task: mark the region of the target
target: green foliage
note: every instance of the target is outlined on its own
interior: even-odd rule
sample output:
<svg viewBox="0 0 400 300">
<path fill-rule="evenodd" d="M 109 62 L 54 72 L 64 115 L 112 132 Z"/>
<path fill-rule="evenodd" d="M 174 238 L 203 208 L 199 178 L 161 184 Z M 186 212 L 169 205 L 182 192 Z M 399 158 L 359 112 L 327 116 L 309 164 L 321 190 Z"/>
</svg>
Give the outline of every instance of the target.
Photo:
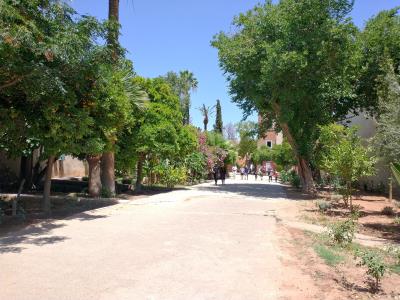
<svg viewBox="0 0 400 300">
<path fill-rule="evenodd" d="M 254 151 L 252 156 L 252 160 L 255 164 L 259 165 L 263 163 L 265 161 L 272 161 L 273 159 L 273 150 L 272 150 L 268 147 L 265 144 Z M 244 149 L 240 150 L 243 151 L 243 150 Z"/>
<path fill-rule="evenodd" d="M 385 273 L 387 269 L 387 266 L 384 261 L 382 257 L 377 253 L 373 251 L 369 250 L 370 251 L 359 251 L 356 253 L 356 257 L 360 258 L 359 265 L 368 267 L 366 273 L 374 278 L 375 282 L 373 287 L 378 290 L 380 282 Z"/>
<path fill-rule="evenodd" d="M 332 208 L 332 204 L 330 202 L 322 200 L 316 202 L 316 206 L 320 212 L 325 212 L 331 209 Z"/>
<path fill-rule="evenodd" d="M 353 1 L 347 0 L 324 1 L 316 0 L 299 1 L 295 0 L 285 0 L 273 5 L 271 1 L 258 5 L 253 9 L 236 17 L 233 23 L 235 30 L 228 34 L 220 33 L 213 38 L 212 45 L 218 49 L 220 64 L 228 79 L 230 91 L 234 101 L 249 115 L 254 110 L 272 117 L 271 122 L 280 126 L 290 142 L 296 155 L 306 161 L 311 160 L 319 126 L 327 124 L 343 119 L 357 104 L 355 100 L 355 76 L 357 75 L 356 44 L 357 29 L 346 16 L 352 8 Z M 310 181 L 308 177 L 302 179 Z"/>
<path fill-rule="evenodd" d="M 284 140 L 282 144 L 278 145 L 274 145 L 272 149 L 272 160 L 281 168 L 285 170 L 287 170 L 297 164 L 297 162 L 292 148 L 288 142 Z"/>
<path fill-rule="evenodd" d="M 385 88 L 386 84 L 394 78 L 393 74 L 399 74 L 400 56 L 400 17 L 398 13 L 399 7 L 390 10 L 382 11 L 368 21 L 364 29 L 358 37 L 360 73 L 358 77 L 357 93 L 359 100 L 364 107 L 368 108 L 377 115 L 379 115 L 380 108 L 383 99 L 390 95 L 389 90 Z"/>
<path fill-rule="evenodd" d="M 221 107 L 220 100 L 217 100 L 216 107 L 216 118 L 214 127 L 214 131 L 222 135 L 223 133 L 223 126 L 222 115 L 222 111 Z"/>
<path fill-rule="evenodd" d="M 390 166 L 393 173 L 398 183 L 400 184 L 400 164 L 396 164 L 392 163 L 391 164 Z"/>
<path fill-rule="evenodd" d="M 325 246 L 320 244 L 316 244 L 314 247 L 315 252 L 317 253 L 319 257 L 320 257 L 330 266 L 335 266 L 340 263 L 344 261 L 344 257 L 336 253 L 327 247 Z"/>
<path fill-rule="evenodd" d="M 296 172 L 294 170 L 288 171 L 283 170 L 280 174 L 280 178 L 281 182 L 290 184 L 294 187 L 299 188 L 301 184 L 300 179 L 300 178 Z"/>
<path fill-rule="evenodd" d="M 172 88 L 174 93 L 179 99 L 180 103 L 180 107 L 183 118 L 183 124 L 188 125 L 190 122 L 190 108 L 191 104 L 190 95 L 191 92 L 197 89 L 198 83 L 197 79 L 195 78 L 193 73 L 187 70 L 179 71 L 179 74 L 172 72 L 168 72 L 163 78 Z"/>
<path fill-rule="evenodd" d="M 207 173 L 207 163 L 204 154 L 200 152 L 193 152 L 185 157 L 185 165 L 188 171 L 189 177 L 189 179 L 192 183 L 198 180 L 204 179 Z"/>
<path fill-rule="evenodd" d="M 320 128 L 320 135 L 319 144 L 320 150 L 319 167 L 323 170 L 327 171 L 331 175 L 340 179 L 344 187 L 340 191 L 347 206 L 350 199 L 350 206 L 352 206 L 352 193 L 353 191 L 352 184 L 363 176 L 368 176 L 374 174 L 374 165 L 375 161 L 366 148 L 361 144 L 361 139 L 357 133 L 357 128 L 346 128 L 343 126 L 336 124 L 331 124 Z"/>
<path fill-rule="evenodd" d="M 350 218 L 350 219 L 343 221 L 339 221 L 330 225 L 329 228 L 328 233 L 331 239 L 334 243 L 339 245 L 342 246 L 346 246 L 352 243 L 353 239 L 354 238 L 357 225 L 354 219 Z"/>
<path fill-rule="evenodd" d="M 156 166 L 155 170 L 155 174 L 157 174 L 159 178 L 159 180 L 161 184 L 165 184 L 168 188 L 172 188 L 177 185 L 180 184 L 185 184 L 187 179 L 187 171 L 186 167 L 176 167 L 171 165 L 167 162 L 166 161 Z"/>
</svg>

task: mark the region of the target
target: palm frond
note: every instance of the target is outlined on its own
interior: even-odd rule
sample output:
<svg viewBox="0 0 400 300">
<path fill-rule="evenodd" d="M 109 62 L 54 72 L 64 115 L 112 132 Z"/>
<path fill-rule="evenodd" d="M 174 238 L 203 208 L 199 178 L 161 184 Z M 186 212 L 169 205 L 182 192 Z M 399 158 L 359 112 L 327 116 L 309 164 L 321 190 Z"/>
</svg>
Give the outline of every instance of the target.
<svg viewBox="0 0 400 300">
<path fill-rule="evenodd" d="M 400 184 L 400 164 L 390 163 L 390 167 L 398 183 Z"/>
</svg>

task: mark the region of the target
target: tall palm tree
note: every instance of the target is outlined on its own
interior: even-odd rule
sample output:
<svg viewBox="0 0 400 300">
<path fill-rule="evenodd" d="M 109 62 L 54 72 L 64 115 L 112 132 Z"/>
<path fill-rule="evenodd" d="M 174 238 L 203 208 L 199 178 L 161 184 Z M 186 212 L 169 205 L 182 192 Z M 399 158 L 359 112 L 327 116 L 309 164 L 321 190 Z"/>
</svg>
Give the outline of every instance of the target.
<svg viewBox="0 0 400 300">
<path fill-rule="evenodd" d="M 112 50 L 112 58 L 116 63 L 118 59 L 118 42 L 119 28 L 118 24 L 119 20 L 119 0 L 109 0 L 109 20 L 111 23 L 108 33 L 108 40 L 107 38 L 108 45 Z M 114 150 L 110 150 L 102 154 L 101 163 L 101 180 L 103 188 L 107 189 L 112 195 L 115 194 L 115 161 Z"/>
<path fill-rule="evenodd" d="M 198 86 L 198 80 L 195 78 L 193 73 L 187 70 L 180 72 L 180 83 L 182 87 L 182 91 L 181 104 L 183 116 L 183 124 L 186 125 L 190 123 L 190 94 L 191 92 L 196 90 Z"/>
<path fill-rule="evenodd" d="M 206 106 L 204 103 L 201 108 L 200 106 L 198 109 L 201 113 L 203 117 L 204 131 L 205 132 L 207 131 L 208 121 L 209 123 L 209 118 L 213 113 L 213 109 L 214 111 L 215 106 Z"/>
</svg>

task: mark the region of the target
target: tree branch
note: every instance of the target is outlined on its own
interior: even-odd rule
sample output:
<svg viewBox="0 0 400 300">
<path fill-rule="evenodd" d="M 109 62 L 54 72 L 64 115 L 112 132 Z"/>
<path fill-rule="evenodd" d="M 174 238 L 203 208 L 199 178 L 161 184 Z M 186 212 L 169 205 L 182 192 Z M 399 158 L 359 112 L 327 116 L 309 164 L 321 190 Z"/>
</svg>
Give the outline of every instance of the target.
<svg viewBox="0 0 400 300">
<path fill-rule="evenodd" d="M 0 91 L 4 89 L 14 85 L 21 81 L 24 77 L 23 75 L 21 76 L 19 76 L 8 82 L 0 86 Z"/>
</svg>

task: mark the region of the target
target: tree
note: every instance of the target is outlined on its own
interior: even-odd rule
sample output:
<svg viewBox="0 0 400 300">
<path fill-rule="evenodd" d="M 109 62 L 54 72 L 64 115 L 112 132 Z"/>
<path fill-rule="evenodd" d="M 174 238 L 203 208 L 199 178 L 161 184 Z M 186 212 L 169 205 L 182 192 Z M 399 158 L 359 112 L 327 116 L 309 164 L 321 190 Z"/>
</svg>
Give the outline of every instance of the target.
<svg viewBox="0 0 400 300">
<path fill-rule="evenodd" d="M 141 114 L 140 118 L 132 129 L 125 132 L 125 137 L 121 139 L 121 144 L 116 144 L 120 150 L 126 150 L 129 152 L 118 154 L 124 157 L 130 155 L 137 158 L 137 177 L 136 188 L 140 191 L 143 177 L 143 167 L 146 162 L 151 172 L 154 168 L 161 160 L 174 157 L 180 151 L 179 138 L 186 134 L 181 133 L 182 127 L 182 116 L 179 108 L 180 106 L 179 99 L 173 92 L 169 84 L 163 78 L 148 79 L 137 77 L 132 81 L 138 85 L 147 93 L 150 100 L 146 109 Z M 126 144 L 132 145 L 129 147 L 124 147 Z"/>
<path fill-rule="evenodd" d="M 1 134 L 7 136 L 6 141 L 20 145 L 14 150 L 28 149 L 32 141 L 43 149 L 41 157 L 47 160 L 47 167 L 43 197 L 43 207 L 46 212 L 50 212 L 50 197 L 52 166 L 56 157 L 62 153 L 74 153 L 79 151 L 80 145 L 77 141 L 82 139 L 90 130 L 93 120 L 85 108 L 81 90 L 82 82 L 87 82 L 85 76 L 94 66 L 88 63 L 87 57 L 98 48 L 97 41 L 104 37 L 104 27 L 92 17 L 77 17 L 72 9 L 67 5 L 58 1 L 42 1 L 36 1 L 0 2 L 0 9 L 2 13 L 0 17 L 0 57 L 2 68 L 0 74 L 0 115 L 7 116 L 0 130 Z M 2 146 L 11 149 L 6 144 Z"/>
<path fill-rule="evenodd" d="M 183 124 L 187 126 L 190 122 L 190 105 L 191 107 L 190 94 L 191 92 L 196 90 L 198 86 L 198 82 L 193 73 L 187 70 L 185 70 L 178 73 L 172 72 L 168 72 L 164 78 L 172 87 L 175 94 L 179 97 L 180 101 L 181 111 L 183 118 Z"/>
<path fill-rule="evenodd" d="M 224 134 L 225 138 L 231 141 L 235 142 L 237 139 L 237 134 L 235 125 L 232 123 L 228 123 L 224 128 Z"/>
<path fill-rule="evenodd" d="M 363 146 L 356 127 L 351 128 L 347 128 L 341 125 L 335 124 L 320 127 L 321 132 L 319 140 L 322 151 L 320 163 L 321 169 L 327 171 L 330 175 L 338 177 L 344 186 L 342 194 L 346 206 L 350 205 L 350 209 L 353 210 L 352 201 L 352 195 L 353 191 L 352 184 L 364 176 L 368 176 L 373 175 L 375 159 L 370 154 L 368 150 Z"/>
<path fill-rule="evenodd" d="M 294 155 L 293 151 L 289 143 L 285 140 L 284 140 L 282 144 L 278 145 L 278 144 L 273 146 L 272 151 L 272 159 L 277 165 L 280 168 L 287 170 L 296 165 L 296 159 Z"/>
<path fill-rule="evenodd" d="M 213 113 L 214 106 L 210 107 L 211 106 L 206 106 L 204 103 L 203 106 L 199 108 L 198 108 L 201 113 L 203 117 L 204 131 L 205 132 L 207 131 L 208 121 L 209 123 L 209 118 Z"/>
<path fill-rule="evenodd" d="M 233 99 L 248 115 L 254 110 L 262 114 L 269 112 L 273 118 L 273 122 L 281 128 L 295 155 L 303 190 L 314 193 L 315 189 L 310 164 L 317 135 L 318 125 L 328 124 L 345 117 L 350 109 L 354 108 L 354 90 L 353 83 L 357 71 L 355 59 L 357 29 L 346 17 L 352 7 L 353 1 L 341 0 L 308 0 L 302 1 L 284 0 L 275 5 L 270 1 L 234 18 L 235 33 L 229 34 L 221 33 L 215 36 L 212 45 L 218 49 L 221 68 L 226 73 Z"/>
<path fill-rule="evenodd" d="M 379 13 L 368 21 L 364 29 L 358 37 L 357 41 L 359 48 L 359 57 L 360 73 L 358 77 L 357 88 L 358 101 L 368 110 L 374 115 L 379 115 L 379 101 L 381 91 L 382 80 L 389 72 L 398 76 L 400 72 L 400 15 L 398 14 L 400 7 L 399 7 Z"/>
<path fill-rule="evenodd" d="M 223 134 L 223 127 L 222 114 L 220 102 L 221 101 L 217 100 L 216 109 L 216 118 L 214 128 L 215 131 L 221 134 Z"/>
<path fill-rule="evenodd" d="M 400 163 L 400 79 L 399 75 L 395 74 L 392 61 L 389 58 L 382 67 L 385 73 L 377 78 L 379 84 L 377 93 L 378 97 L 378 108 L 379 114 L 376 118 L 377 124 L 377 128 L 376 133 L 373 139 L 373 143 L 379 154 L 387 163 Z"/>
<path fill-rule="evenodd" d="M 101 180 L 103 188 L 107 190 L 111 195 L 115 195 L 115 159 L 114 148 L 116 137 L 115 139 L 115 134 L 111 134 L 108 138 L 109 138 L 109 142 L 105 151 L 102 155 L 101 160 Z M 116 64 L 118 64 L 119 54 L 119 44 L 118 40 L 119 34 L 119 0 L 109 0 L 109 21 L 108 40 L 107 38 L 108 45 L 111 50 L 111 55 Z"/>
<path fill-rule="evenodd" d="M 254 151 L 252 158 L 252 160 L 256 165 L 260 165 L 264 162 L 273 160 L 273 154 L 271 149 L 265 145 L 262 146 Z"/>
</svg>

